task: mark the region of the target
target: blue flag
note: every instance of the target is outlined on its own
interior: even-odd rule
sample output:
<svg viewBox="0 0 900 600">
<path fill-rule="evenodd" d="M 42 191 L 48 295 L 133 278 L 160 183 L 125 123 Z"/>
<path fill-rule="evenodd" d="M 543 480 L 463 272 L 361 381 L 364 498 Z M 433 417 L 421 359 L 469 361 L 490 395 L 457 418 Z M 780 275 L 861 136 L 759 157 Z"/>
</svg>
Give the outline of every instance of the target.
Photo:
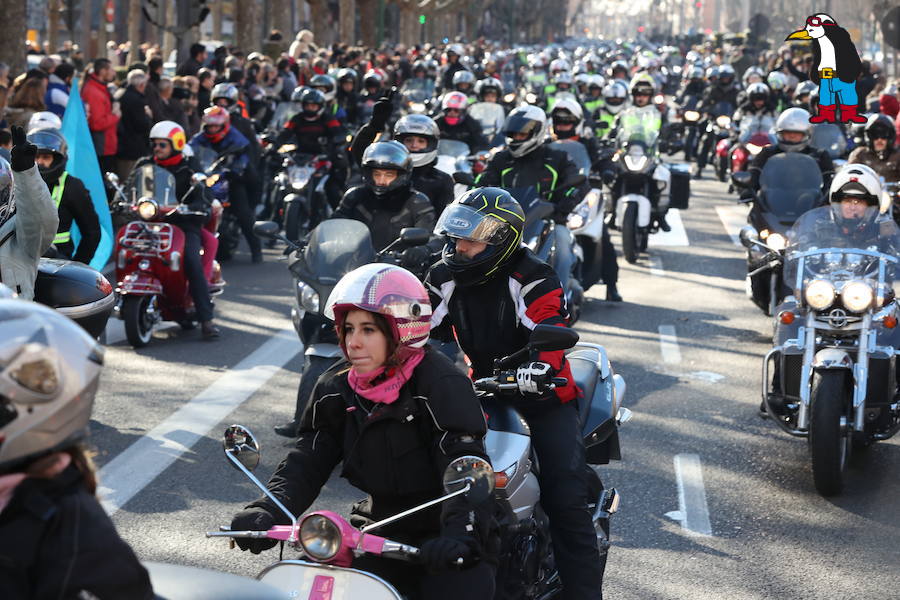
<svg viewBox="0 0 900 600">
<path fill-rule="evenodd" d="M 96 154 L 79 90 L 78 80 L 74 79 L 72 84 L 68 102 L 65 110 L 61 132 L 68 145 L 68 158 L 66 169 L 69 173 L 82 181 L 89 192 L 101 226 L 101 238 L 94 256 L 90 263 L 91 267 L 99 271 L 106 265 L 113 251 L 114 232 L 103 177 Z M 76 247 L 81 237 L 76 225 L 73 221 L 71 229 L 72 239 Z"/>
</svg>

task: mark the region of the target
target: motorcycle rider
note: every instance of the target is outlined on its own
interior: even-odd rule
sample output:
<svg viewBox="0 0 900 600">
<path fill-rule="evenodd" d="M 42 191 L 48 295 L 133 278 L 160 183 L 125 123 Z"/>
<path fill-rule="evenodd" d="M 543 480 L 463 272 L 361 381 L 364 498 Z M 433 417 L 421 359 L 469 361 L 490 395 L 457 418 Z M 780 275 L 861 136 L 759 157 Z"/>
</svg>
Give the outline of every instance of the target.
<svg viewBox="0 0 900 600">
<path fill-rule="evenodd" d="M 465 68 L 460 61 L 464 53 L 462 45 L 457 43 L 448 45 L 445 52 L 446 64 L 441 70 L 438 80 L 438 88 L 436 91 L 438 94 L 453 89 L 453 78 L 458 71 L 465 70 Z"/>
<path fill-rule="evenodd" d="M 451 460 L 463 456 L 487 457 L 483 441 L 487 429 L 482 410 L 469 381 L 447 358 L 427 346 L 432 311 L 428 294 L 416 277 L 402 268 L 376 263 L 361 267 L 342 277 L 327 301 L 326 316 L 333 319 L 345 359 L 320 376 L 302 421 L 298 439 L 267 484 L 270 491 L 294 514 L 300 515 L 313 503 L 337 464 L 342 461 L 342 476 L 370 496 L 353 507 L 354 523 L 374 522 L 443 495 L 442 476 Z M 492 499 L 477 505 L 456 498 L 381 528 L 378 534 L 420 547 L 424 567 L 372 556 L 357 556 L 351 566 L 385 577 L 407 598 L 422 600 L 456 599 L 468 594 L 477 598 L 493 598 L 498 539 L 492 524 Z M 288 519 L 268 497 L 262 497 L 235 515 L 230 527 L 234 530 L 265 530 Z M 274 539 L 236 539 L 239 548 L 257 553 L 277 545 Z M 459 557 L 464 560 L 462 567 L 451 566 Z"/>
<path fill-rule="evenodd" d="M 476 152 L 489 149 L 489 144 L 482 131 L 480 123 L 474 119 L 468 118 L 467 113 L 468 100 L 465 94 L 454 91 L 444 95 L 441 104 L 442 111 L 439 117 L 435 120 L 439 128 L 441 139 L 457 140 L 466 143 L 469 147 L 470 152 Z"/>
<path fill-rule="evenodd" d="M 201 255 L 211 257 L 216 255 L 217 241 L 212 234 L 204 235 L 203 226 L 210 217 L 210 202 L 202 188 L 194 188 L 192 178 L 194 171 L 183 153 L 186 143 L 185 131 L 174 121 L 161 121 L 153 126 L 150 132 L 152 155 L 143 159 L 137 163 L 135 170 L 147 164 L 154 164 L 167 170 L 174 177 L 176 197 L 186 205 L 192 214 L 188 215 L 173 213 L 167 220 L 180 228 L 185 235 L 183 263 L 185 275 L 189 283 L 189 289 L 196 311 L 196 320 L 200 323 L 202 338 L 210 340 L 218 338 L 220 333 L 213 320 L 213 304 L 209 293 L 207 279 Z"/>
<path fill-rule="evenodd" d="M 584 106 L 587 115 L 595 115 L 599 109 L 604 106 L 604 98 L 603 94 L 604 80 L 602 76 L 598 74 L 588 74 L 586 81 L 586 93 L 584 97 Z"/>
<path fill-rule="evenodd" d="M 717 68 L 715 84 L 711 82 L 704 93 L 698 108 L 700 113 L 708 116 L 703 126 L 705 127 L 711 117 L 710 113 L 718 104 L 727 103 L 733 108 L 737 106 L 737 95 L 738 91 L 734 84 L 735 71 L 730 65 L 726 64 Z M 716 141 L 714 132 L 704 130 L 704 134 L 697 156 L 697 162 L 694 177 L 698 179 L 702 178 L 702 171 L 705 167 L 713 150 Z"/>
<path fill-rule="evenodd" d="M 793 106 L 803 108 L 812 114 L 812 108 L 810 104 L 810 97 L 813 92 L 818 90 L 818 86 L 813 81 L 808 80 L 799 83 L 795 89 L 793 99 Z"/>
<path fill-rule="evenodd" d="M 453 199 L 454 182 L 450 175 L 436 168 L 437 158 L 437 146 L 440 132 L 434 120 L 425 115 L 411 114 L 401 118 L 394 126 L 394 139 L 403 144 L 411 154 L 413 167 L 412 178 L 412 187 L 427 196 L 433 206 L 435 215 L 439 214 Z M 382 131 L 392 111 L 391 99 L 384 97 L 374 106 L 372 118 L 369 123 L 362 127 L 351 142 L 351 154 L 358 165 L 362 163 L 364 151 L 372 144 L 378 132 Z"/>
<path fill-rule="evenodd" d="M 93 257 L 101 238 L 101 229 L 98 216 L 91 199 L 90 193 L 81 180 L 66 171 L 66 163 L 68 159 L 67 143 L 58 129 L 43 128 L 30 131 L 27 140 L 37 147 L 37 155 L 35 160 L 42 178 L 50 190 L 52 199 L 59 213 L 59 226 L 53 242 L 61 257 L 88 264 Z M 76 250 L 70 232 L 73 222 L 78 226 L 81 237 Z"/>
<path fill-rule="evenodd" d="M 59 217 L 46 184 L 41 179 L 35 164 L 37 146 L 28 142 L 23 128 L 14 125 L 11 130 L 13 144 L 10 163 L 0 157 L 0 282 L 25 299 L 32 300 L 40 257 L 51 245 L 58 227 Z"/>
<path fill-rule="evenodd" d="M 147 572 L 129 546 L 120 537 L 96 497 L 97 477 L 89 453 L 82 442 L 86 436 L 102 364 L 103 350 L 78 324 L 53 310 L 32 302 L 9 298 L 9 290 L 0 293 L 0 356 L 5 357 L 0 373 L 0 527 L 0 589 L 6 599 L 85 598 L 130 598 L 144 600 L 155 598 Z M 43 187 L 34 171 L 30 184 L 17 183 L 18 192 Z M 27 214 L 25 197 L 20 197 L 18 217 Z M 27 179 L 19 171 L 15 179 Z M 47 191 L 46 206 L 52 206 Z"/>
<path fill-rule="evenodd" d="M 230 125 L 230 114 L 221 106 L 211 106 L 204 111 L 202 122 L 202 130 L 189 141 L 192 150 L 201 147 L 211 148 L 220 156 L 227 152 L 232 152 L 227 173 L 229 186 L 228 191 L 230 206 L 236 217 L 250 249 L 253 263 L 260 263 L 263 259 L 260 241 L 253 231 L 253 215 L 248 194 L 248 183 L 246 179 L 247 166 L 249 159 L 248 150 L 249 142 L 243 135 Z"/>
<path fill-rule="evenodd" d="M 827 152 L 813 148 L 809 144 L 813 124 L 809 123 L 809 113 L 801 108 L 793 107 L 786 110 L 780 114 L 775 124 L 775 133 L 776 143 L 765 147 L 755 156 L 748 169 L 751 176 L 749 188 L 741 192 L 741 198 L 752 198 L 755 192 L 759 190 L 759 177 L 766 163 L 772 156 L 784 152 L 799 152 L 809 155 L 817 161 L 823 177 L 823 190 L 827 190 L 834 171 L 832 161 Z"/>
<path fill-rule="evenodd" d="M 317 74 L 311 78 L 308 84 L 311 88 L 316 89 L 322 93 L 325 100 L 325 114 L 332 116 L 340 121 L 342 126 L 346 126 L 347 120 L 347 114 L 336 101 L 336 81 L 332 76 L 325 74 Z"/>
<path fill-rule="evenodd" d="M 872 168 L 886 182 L 900 182 L 900 150 L 895 149 L 895 140 L 896 134 L 893 121 L 886 115 L 878 113 L 870 116 L 867 120 L 864 130 L 866 145 L 855 148 L 848 158 L 848 163 L 864 164 Z"/>
<path fill-rule="evenodd" d="M 599 153 L 596 138 L 583 136 L 582 131 L 585 126 L 581 106 L 576 102 L 566 97 L 557 102 L 551 113 L 552 131 L 556 139 L 576 141 L 582 144 L 585 148 L 592 165 L 597 163 Z M 608 228 L 604 227 L 601 238 L 602 264 L 600 268 L 600 275 L 607 287 L 607 299 L 612 301 L 621 302 L 622 298 L 617 289 L 618 267 L 615 250 L 609 237 Z M 585 252 L 585 271 L 593 270 L 587 264 L 588 258 L 593 253 Z M 585 286 L 587 290 L 595 281 L 587 281 Z"/>
<path fill-rule="evenodd" d="M 337 117 L 326 112 L 327 102 L 325 96 L 318 89 L 304 88 L 299 95 L 300 111 L 290 119 L 276 139 L 276 148 L 292 140 L 296 144 L 298 152 L 315 155 L 326 154 L 333 165 L 324 191 L 330 204 L 335 207 L 343 192 L 347 177 L 348 167 L 344 147 L 348 133 Z M 323 137 L 326 141 L 325 146 L 320 141 Z"/>
<path fill-rule="evenodd" d="M 567 327 L 568 315 L 559 279 L 550 266 L 536 258 L 522 243 L 525 215 L 519 203 L 506 191 L 497 187 L 473 188 L 446 208 L 434 231 L 447 238 L 441 261 L 432 266 L 425 279 L 435 308 L 431 316 L 432 337 L 449 341 L 455 338 L 470 361 L 472 378 L 492 376 L 494 360 L 519 350 L 527 344 L 531 330 L 537 323 Z M 588 490 L 584 446 L 580 433 L 575 398 L 578 392 L 563 352 L 541 352 L 535 361 L 517 368 L 518 395 L 512 402 L 530 426 L 531 440 L 540 464 L 541 503 L 549 518 L 552 543 L 566 599 L 590 600 L 602 598 L 601 586 L 606 556 L 600 557 L 595 530 L 586 506 L 601 490 Z M 568 384 L 549 392 L 547 383 L 554 376 L 567 378 Z"/>
<path fill-rule="evenodd" d="M 626 108 L 626 104 L 628 92 L 627 87 L 620 81 L 612 81 L 603 88 L 603 105 L 593 113 L 593 120 L 595 124 L 595 135 L 599 138 L 607 137 L 611 134 L 615 120 L 619 113 Z"/>
<path fill-rule="evenodd" d="M 499 103 L 502 97 L 503 87 L 501 81 L 493 77 L 487 77 L 476 82 L 474 89 L 475 97 L 478 102 Z"/>
<path fill-rule="evenodd" d="M 738 106 L 732 117 L 732 122 L 735 126 L 732 138 L 737 141 L 746 131 L 748 137 L 759 130 L 768 133 L 775 125 L 775 114 L 770 104 L 770 93 L 767 85 L 761 82 L 751 83 L 747 88 L 744 102 Z"/>
<path fill-rule="evenodd" d="M 238 102 L 240 95 L 237 86 L 232 83 L 219 83 L 213 87 L 210 98 L 211 104 L 225 108 L 229 114 L 231 126 L 241 133 L 249 142 L 256 140 L 256 131 L 252 121 L 242 115 L 242 109 Z M 250 154 L 250 164 L 257 164 L 259 156 L 259 144 L 250 144 L 247 149 Z"/>
<path fill-rule="evenodd" d="M 453 87 L 452 89 L 465 95 L 470 103 L 475 102 L 475 97 L 473 96 L 475 83 L 476 79 L 474 73 L 464 69 L 458 71 L 454 74 L 452 83 Z"/>
<path fill-rule="evenodd" d="M 338 87 L 336 95 L 336 103 L 343 109 L 347 116 L 347 123 L 352 124 L 357 123 L 357 113 L 359 98 L 356 89 L 358 76 L 355 70 L 350 68 L 343 68 L 338 70 L 337 76 Z"/>
</svg>

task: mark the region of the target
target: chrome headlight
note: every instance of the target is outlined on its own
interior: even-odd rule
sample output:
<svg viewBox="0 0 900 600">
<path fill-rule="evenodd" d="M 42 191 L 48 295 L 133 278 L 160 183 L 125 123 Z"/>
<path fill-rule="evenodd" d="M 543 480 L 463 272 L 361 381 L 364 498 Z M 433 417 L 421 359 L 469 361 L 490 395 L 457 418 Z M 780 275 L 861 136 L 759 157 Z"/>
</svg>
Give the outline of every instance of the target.
<svg viewBox="0 0 900 600">
<path fill-rule="evenodd" d="M 312 167 L 291 167 L 289 170 L 292 188 L 301 189 L 305 187 L 309 181 L 314 171 Z"/>
<path fill-rule="evenodd" d="M 516 98 L 516 94 L 514 93 L 509 93 L 504 96 L 503 101 L 508 104 L 513 102 Z"/>
<path fill-rule="evenodd" d="M 341 548 L 342 536 L 340 529 L 335 523 L 323 515 L 313 514 L 305 518 L 300 525 L 299 536 L 299 542 L 307 556 L 317 561 L 326 561 L 334 557 Z"/>
<path fill-rule="evenodd" d="M 297 282 L 299 305 L 305 310 L 309 312 L 318 313 L 320 308 L 320 302 L 319 295 L 313 287 L 301 281 Z"/>
<path fill-rule="evenodd" d="M 771 233 L 766 240 L 766 244 L 771 248 L 778 251 L 783 250 L 786 246 L 786 240 L 784 236 L 778 233 Z"/>
<path fill-rule="evenodd" d="M 152 220 L 158 215 L 158 205 L 153 199 L 145 198 L 138 203 L 138 215 L 144 220 Z"/>
<path fill-rule="evenodd" d="M 527 103 L 531 104 L 535 104 L 538 100 L 537 95 L 531 92 L 530 92 L 526 94 L 525 99 Z"/>
<path fill-rule="evenodd" d="M 410 111 L 414 113 L 424 113 L 426 109 L 425 104 L 420 102 L 414 102 L 410 104 Z"/>
<path fill-rule="evenodd" d="M 731 122 L 731 118 L 726 115 L 721 115 L 716 118 L 716 124 L 721 128 L 726 128 L 730 127 Z"/>
<path fill-rule="evenodd" d="M 690 122 L 697 122 L 700 118 L 700 113 L 697 111 L 689 110 L 684 112 L 683 120 Z"/>
<path fill-rule="evenodd" d="M 841 300 L 845 308 L 852 312 L 860 313 L 865 311 L 871 306 L 874 299 L 874 290 L 869 284 L 863 281 L 852 281 L 845 284 L 841 291 Z"/>
<path fill-rule="evenodd" d="M 804 293 L 807 304 L 815 310 L 822 310 L 831 306 L 834 301 L 836 293 L 833 284 L 826 280 L 818 279 L 812 281 L 807 285 Z"/>
</svg>

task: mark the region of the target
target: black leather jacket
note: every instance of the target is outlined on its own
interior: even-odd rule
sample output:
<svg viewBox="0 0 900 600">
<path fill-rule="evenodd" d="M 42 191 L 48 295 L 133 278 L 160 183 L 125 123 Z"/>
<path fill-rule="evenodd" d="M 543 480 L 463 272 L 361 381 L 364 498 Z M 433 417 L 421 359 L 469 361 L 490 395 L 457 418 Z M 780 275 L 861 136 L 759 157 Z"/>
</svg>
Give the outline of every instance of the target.
<svg viewBox="0 0 900 600">
<path fill-rule="evenodd" d="M 375 249 L 380 251 L 398 238 L 402 229 L 408 227 L 420 227 L 432 231 L 436 222 L 435 212 L 430 200 L 424 194 L 408 187 L 399 189 L 379 199 L 367 186 L 358 186 L 347 190 L 332 217 L 354 219 L 364 223 L 369 227 Z"/>
</svg>

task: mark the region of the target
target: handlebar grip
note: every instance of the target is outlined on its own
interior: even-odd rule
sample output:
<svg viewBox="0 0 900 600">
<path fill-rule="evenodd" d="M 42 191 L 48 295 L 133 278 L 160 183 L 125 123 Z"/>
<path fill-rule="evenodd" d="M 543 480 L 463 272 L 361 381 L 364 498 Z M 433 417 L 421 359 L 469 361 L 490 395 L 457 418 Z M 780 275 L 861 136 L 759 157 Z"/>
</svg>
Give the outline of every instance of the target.
<svg viewBox="0 0 900 600">
<path fill-rule="evenodd" d="M 551 381 L 552 384 L 558 387 L 560 387 L 568 385 L 569 381 L 568 379 L 561 377 L 553 377 Z"/>
</svg>

